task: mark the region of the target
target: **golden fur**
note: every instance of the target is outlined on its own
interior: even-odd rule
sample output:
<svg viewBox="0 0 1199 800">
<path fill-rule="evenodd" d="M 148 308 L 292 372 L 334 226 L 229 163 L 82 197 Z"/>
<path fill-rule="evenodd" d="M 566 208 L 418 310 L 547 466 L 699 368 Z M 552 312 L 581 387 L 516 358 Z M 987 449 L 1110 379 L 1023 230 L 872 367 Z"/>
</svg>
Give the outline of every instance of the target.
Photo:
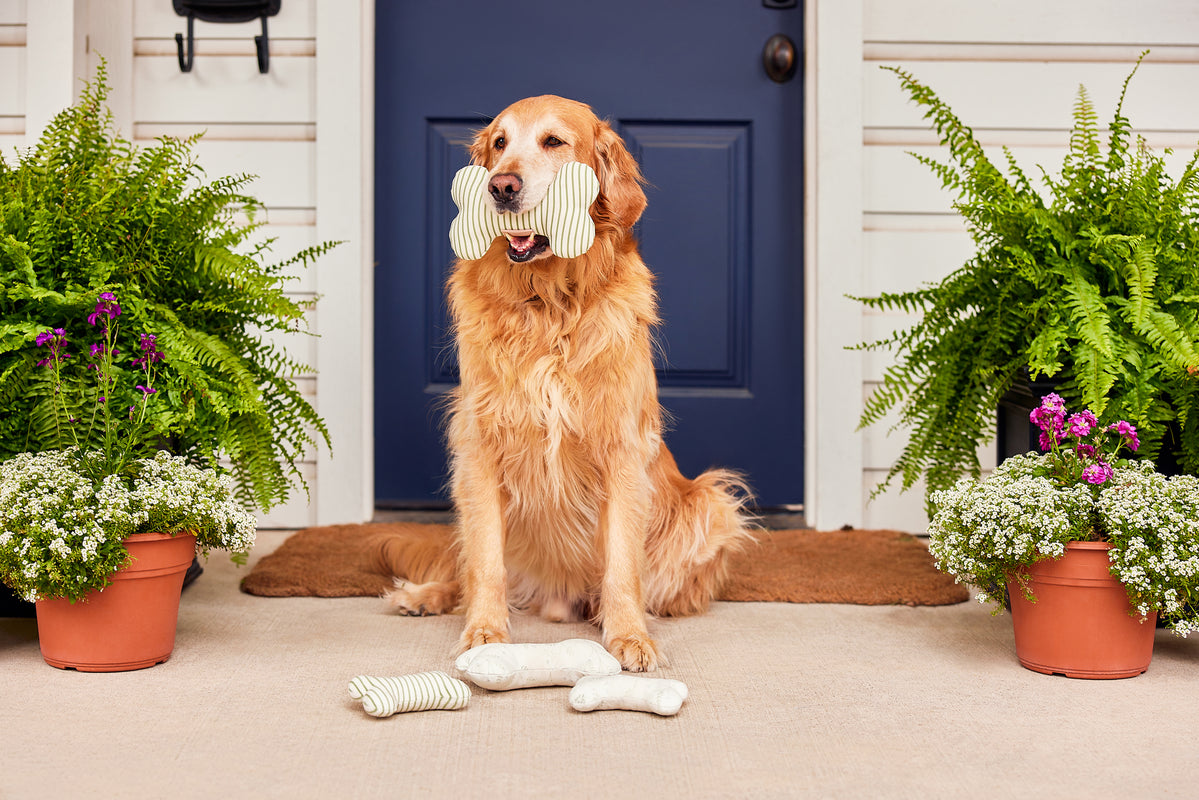
<svg viewBox="0 0 1199 800">
<path fill-rule="evenodd" d="M 579 160 L 596 170 L 602 189 L 591 210 L 597 231 L 595 243 L 585 255 L 567 261 L 552 254 L 552 245 L 519 264 L 505 239 L 497 239 L 482 259 L 456 262 L 448 287 L 462 381 L 450 401 L 448 436 L 458 525 L 454 552 L 413 545 L 379 553 L 398 580 L 387 600 L 403 614 L 445 613 L 459 607 L 467 617 L 460 648 L 508 640 L 509 606 L 530 609 L 554 620 L 593 619 L 601 626 L 605 645 L 629 671 L 653 670 L 660 656 L 647 630 L 646 616 L 703 613 L 725 578 L 727 554 L 746 540 L 750 524 L 742 510 L 748 494 L 735 473 L 712 469 L 692 481 L 681 475 L 661 436 L 663 423 L 652 357 L 651 329 L 659 322 L 652 276 L 639 255 L 630 230 L 646 206 L 640 170 L 617 134 L 584 104 L 543 95 L 514 103 L 474 137 L 471 159 L 489 170 L 497 205 L 516 212 L 535 206 L 561 164 Z"/>
</svg>

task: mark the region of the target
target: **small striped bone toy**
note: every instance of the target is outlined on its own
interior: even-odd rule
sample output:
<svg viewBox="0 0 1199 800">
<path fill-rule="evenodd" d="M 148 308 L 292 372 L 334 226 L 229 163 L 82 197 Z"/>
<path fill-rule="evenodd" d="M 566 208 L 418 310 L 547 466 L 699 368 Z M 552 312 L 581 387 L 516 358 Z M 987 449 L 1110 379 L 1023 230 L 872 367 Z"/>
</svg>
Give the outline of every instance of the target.
<svg viewBox="0 0 1199 800">
<path fill-rule="evenodd" d="M 466 706 L 470 697 L 470 690 L 467 684 L 440 671 L 432 671 L 392 677 L 357 676 L 349 682 L 350 697 L 361 700 L 365 712 L 376 717 L 386 717 L 399 713 L 433 710 L 456 710 Z"/>
<path fill-rule="evenodd" d="M 454 253 L 462 260 L 481 259 L 495 239 L 507 232 L 530 236 L 537 234 L 547 237 L 553 253 L 562 258 L 575 258 L 587 252 L 595 240 L 595 226 L 589 211 L 599 192 L 599 181 L 594 171 L 588 166 L 579 162 L 569 162 L 561 167 L 548 188 L 544 199 L 532 209 L 516 214 L 494 212 L 487 190 L 488 171 L 483 166 L 473 165 L 459 169 L 451 185 L 451 196 L 460 211 L 450 225 L 449 236 Z"/>
</svg>

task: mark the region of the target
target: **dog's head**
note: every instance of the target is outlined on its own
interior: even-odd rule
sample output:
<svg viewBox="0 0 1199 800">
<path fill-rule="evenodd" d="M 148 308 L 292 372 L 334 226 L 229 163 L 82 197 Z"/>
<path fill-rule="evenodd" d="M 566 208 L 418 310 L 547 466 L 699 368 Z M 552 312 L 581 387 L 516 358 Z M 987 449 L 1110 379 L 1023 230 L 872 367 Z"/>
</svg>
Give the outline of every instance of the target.
<svg viewBox="0 0 1199 800">
<path fill-rule="evenodd" d="M 619 135 L 604 121 L 597 118 L 587 105 L 550 94 L 520 100 L 504 110 L 486 127 L 476 133 L 471 149 L 472 162 L 488 169 L 488 191 L 497 213 L 521 213 L 539 205 L 562 164 L 576 160 L 593 168 L 600 180 L 600 194 L 590 210 L 598 231 L 615 228 L 628 230 L 637 222 L 646 205 L 641 172 Z M 508 258 L 516 263 L 551 256 L 553 243 L 544 236 L 520 232 L 509 235 Z"/>
</svg>

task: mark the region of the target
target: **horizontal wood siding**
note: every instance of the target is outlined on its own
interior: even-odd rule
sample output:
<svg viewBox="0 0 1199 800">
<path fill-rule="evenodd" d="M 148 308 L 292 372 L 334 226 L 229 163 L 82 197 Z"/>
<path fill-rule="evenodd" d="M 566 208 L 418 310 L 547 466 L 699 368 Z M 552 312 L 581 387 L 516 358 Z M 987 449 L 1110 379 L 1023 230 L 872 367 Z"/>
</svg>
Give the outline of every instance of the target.
<svg viewBox="0 0 1199 800">
<path fill-rule="evenodd" d="M 266 206 L 266 222 L 258 238 L 276 238 L 271 255 L 279 261 L 316 242 L 316 53 L 315 0 L 287 0 L 278 15 L 269 19 L 270 65 L 268 74 L 258 73 L 253 37 L 261 33 L 261 23 L 219 24 L 195 21 L 194 67 L 186 74 L 179 69 L 174 33 L 186 33 L 186 19 L 175 14 L 170 3 L 159 0 L 133 0 L 129 118 L 134 140 L 145 147 L 161 136 L 181 137 L 204 133 L 194 150 L 209 178 L 247 173 L 256 176 L 248 191 Z M 262 527 L 301 527 L 315 522 L 315 510 L 303 491 L 262 518 Z M 319 370 L 314 336 L 305 333 L 267 336 L 300 362 Z M 311 300 L 319 289 L 314 272 L 296 267 L 289 294 L 298 300 Z M 309 452 L 299 469 L 313 488 L 317 479 L 316 452 Z M 317 403 L 317 378 L 305 377 L 297 382 L 310 402 Z M 309 312 L 307 329 L 314 330 L 316 312 Z"/>
<path fill-rule="evenodd" d="M 25 126 L 26 60 L 26 0 L 0 0 L 0 157 L 11 156 L 11 148 L 23 145 Z"/>
</svg>

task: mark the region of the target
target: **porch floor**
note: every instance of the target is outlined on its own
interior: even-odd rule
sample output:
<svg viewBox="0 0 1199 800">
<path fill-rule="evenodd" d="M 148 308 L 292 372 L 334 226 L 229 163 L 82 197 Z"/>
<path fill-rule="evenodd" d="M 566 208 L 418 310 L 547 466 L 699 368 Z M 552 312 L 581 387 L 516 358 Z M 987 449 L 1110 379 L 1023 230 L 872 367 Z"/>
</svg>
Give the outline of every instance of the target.
<svg viewBox="0 0 1199 800">
<path fill-rule="evenodd" d="M 676 798 L 946 798 L 1032 794 L 1053 797 L 1195 797 L 1199 790 L 1195 705 L 1199 639 L 1183 640 L 1159 630 L 1151 669 L 1137 679 L 1087 682 L 1034 674 L 1015 660 L 1010 621 L 973 602 L 941 608 L 717 603 L 706 616 L 651 622 L 651 629 L 671 662 L 658 674 L 687 682 L 691 696 L 675 718 L 614 711 L 583 714 L 569 709 L 566 687 L 491 693 L 476 689 L 465 710 L 370 718 L 346 692 L 347 681 L 357 674 L 394 675 L 451 667 L 460 617 L 406 618 L 387 615 L 378 599 L 260 598 L 237 591 L 245 572 L 214 553 L 203 576 L 183 593 L 175 652 L 168 662 L 148 670 L 104 675 L 55 670 L 41 662 L 33 620 L 0 619 L 1 740 L 0 795 L 6 798 L 465 798 L 609 798 L 618 796 Z M 552 624 L 533 617 L 515 617 L 512 631 L 519 641 L 545 641 L 598 636 L 587 624 Z M 263 531 L 251 561 L 277 548 L 289 532 Z"/>
</svg>

